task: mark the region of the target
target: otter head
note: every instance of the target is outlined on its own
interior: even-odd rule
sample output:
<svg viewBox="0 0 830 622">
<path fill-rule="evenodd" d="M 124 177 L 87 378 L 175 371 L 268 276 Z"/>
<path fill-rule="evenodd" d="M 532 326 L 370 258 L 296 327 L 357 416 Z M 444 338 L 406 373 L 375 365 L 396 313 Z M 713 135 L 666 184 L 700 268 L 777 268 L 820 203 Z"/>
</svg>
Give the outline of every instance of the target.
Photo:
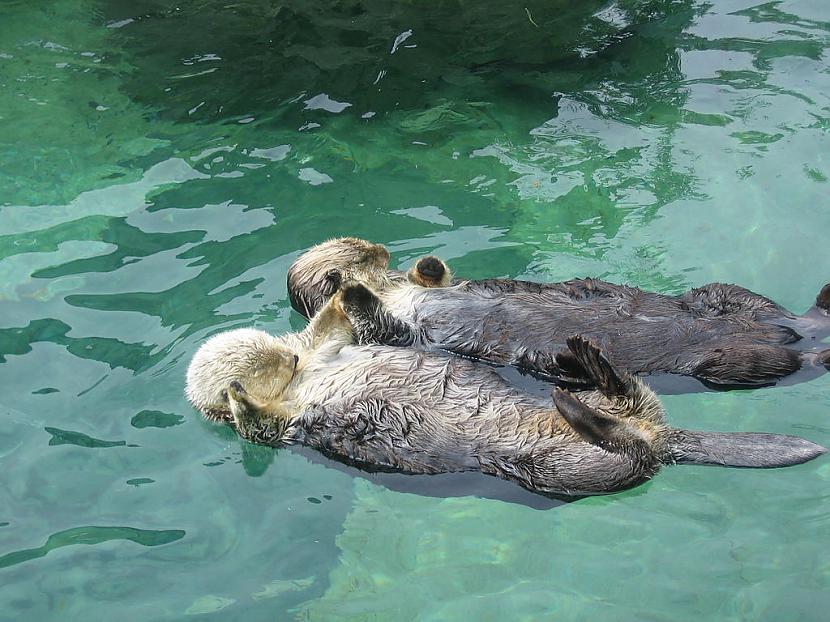
<svg viewBox="0 0 830 622">
<path fill-rule="evenodd" d="M 343 282 L 353 280 L 378 288 L 386 277 L 390 256 L 387 250 L 384 246 L 356 238 L 337 238 L 313 247 L 297 259 L 289 269 L 287 279 L 289 297 L 293 308 L 307 318 L 313 317 L 324 305 L 331 296 L 336 293 Z"/>
<path fill-rule="evenodd" d="M 407 273 L 407 279 L 412 283 L 424 287 L 447 287 L 450 283 L 452 276 L 450 269 L 444 261 L 437 257 L 431 255 L 420 258 L 412 268 Z"/>
<path fill-rule="evenodd" d="M 228 389 L 241 385 L 247 394 L 261 402 L 268 403 L 278 400 L 294 376 L 299 358 L 278 339 L 263 331 L 245 328 L 224 332 L 212 337 L 201 346 L 194 356 L 187 371 L 186 396 L 193 406 L 202 412 L 205 417 L 213 421 L 234 422 L 228 397 Z"/>
</svg>

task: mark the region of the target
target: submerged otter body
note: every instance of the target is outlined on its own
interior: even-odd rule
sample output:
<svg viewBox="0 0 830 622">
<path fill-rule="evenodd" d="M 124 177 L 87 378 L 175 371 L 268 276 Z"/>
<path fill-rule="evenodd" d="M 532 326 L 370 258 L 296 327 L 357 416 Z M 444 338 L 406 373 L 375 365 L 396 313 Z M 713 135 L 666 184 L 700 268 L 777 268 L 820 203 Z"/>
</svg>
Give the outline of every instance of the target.
<svg viewBox="0 0 830 622">
<path fill-rule="evenodd" d="M 389 469 L 418 475 L 477 470 L 513 481 L 537 493 L 590 494 L 613 492 L 639 484 L 654 475 L 662 464 L 678 462 L 743 466 L 782 466 L 810 460 L 824 449 L 800 438 L 759 434 L 712 434 L 667 428 L 659 400 L 639 379 L 615 371 L 595 346 L 580 337 L 568 340 L 569 352 L 598 389 L 573 394 L 557 389 L 550 401 L 519 393 L 488 366 L 440 353 L 378 345 L 353 345 L 352 316 L 364 312 L 372 294 L 359 285 L 332 299 L 304 332 L 277 338 L 249 328 L 216 335 L 200 348 L 188 369 L 187 394 L 190 401 L 210 419 L 232 423 L 244 438 L 265 444 L 304 443 L 338 459 L 376 469 Z"/>
<path fill-rule="evenodd" d="M 415 268 L 407 275 L 388 269 L 388 254 L 382 246 L 346 237 L 321 244 L 301 256 L 289 270 L 288 286 L 293 308 L 310 317 L 343 280 L 358 280 L 373 289 L 383 303 L 378 320 L 395 327 L 388 332 L 389 342 L 430 345 L 493 363 L 515 365 L 547 378 L 572 380 L 565 339 L 579 333 L 598 342 L 612 363 L 639 375 L 664 372 L 691 376 L 720 387 L 768 385 L 799 370 L 806 356 L 792 346 L 802 338 L 796 331 L 818 327 L 820 331 L 830 332 L 830 320 L 818 310 L 811 316 L 798 317 L 772 301 L 735 285 L 711 284 L 674 297 L 591 279 L 545 284 L 504 279 L 449 282 L 432 257 L 425 260 L 424 276 Z"/>
</svg>

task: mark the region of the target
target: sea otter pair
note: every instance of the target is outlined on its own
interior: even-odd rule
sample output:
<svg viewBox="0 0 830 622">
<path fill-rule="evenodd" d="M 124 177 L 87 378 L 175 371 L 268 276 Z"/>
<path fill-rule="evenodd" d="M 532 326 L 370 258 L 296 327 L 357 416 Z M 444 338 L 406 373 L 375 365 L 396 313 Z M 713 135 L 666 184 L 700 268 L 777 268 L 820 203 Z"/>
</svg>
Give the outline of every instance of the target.
<svg viewBox="0 0 830 622">
<path fill-rule="evenodd" d="M 632 374 L 614 367 L 595 344 L 583 337 L 551 334 L 551 341 L 566 341 L 566 350 L 530 351 L 509 335 L 522 323 L 459 328 L 487 315 L 482 307 L 504 305 L 497 293 L 511 293 L 535 306 L 545 286 L 505 281 L 480 282 L 483 291 L 491 292 L 462 310 L 452 304 L 439 324 L 437 304 L 421 309 L 410 289 L 453 292 L 445 265 L 429 257 L 407 275 L 387 271 L 389 255 L 384 247 L 349 238 L 320 244 L 298 260 L 289 270 L 289 289 L 293 305 L 314 318 L 303 332 L 276 337 L 249 328 L 222 333 L 208 340 L 195 355 L 187 374 L 187 397 L 207 418 L 232 424 L 245 439 L 266 444 L 305 443 L 339 459 L 369 468 L 428 474 L 477 470 L 516 482 L 533 491 L 563 494 L 598 494 L 625 489 L 649 479 L 662 464 L 685 463 L 756 467 L 784 466 L 808 461 L 824 452 L 824 448 L 801 438 L 766 434 L 720 434 L 673 429 L 664 424 L 662 406 L 654 393 Z M 579 390 L 573 393 L 557 388 L 549 401 L 516 390 L 490 367 L 425 347 L 432 344 L 500 363 L 546 362 L 539 373 L 567 375 Z M 462 343 L 465 334 L 475 339 L 475 350 L 447 346 Z M 745 313 L 762 313 L 760 305 L 746 304 Z M 589 299 L 589 289 L 609 284 L 581 282 Z M 453 310 L 460 334 L 452 336 Z"/>
</svg>

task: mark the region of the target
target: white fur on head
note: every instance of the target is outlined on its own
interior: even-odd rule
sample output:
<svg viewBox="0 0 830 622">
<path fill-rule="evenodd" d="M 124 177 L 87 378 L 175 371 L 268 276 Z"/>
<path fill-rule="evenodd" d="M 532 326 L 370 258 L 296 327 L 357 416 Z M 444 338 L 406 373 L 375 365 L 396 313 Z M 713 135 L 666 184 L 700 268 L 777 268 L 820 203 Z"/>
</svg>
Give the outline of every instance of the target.
<svg viewBox="0 0 830 622">
<path fill-rule="evenodd" d="M 288 290 L 292 307 L 309 319 L 321 309 L 325 303 L 337 290 L 341 282 L 349 280 L 365 280 L 375 274 L 386 274 L 390 257 L 385 246 L 356 238 L 345 237 L 329 240 L 313 247 L 299 257 L 288 270 L 287 278 Z"/>
<path fill-rule="evenodd" d="M 273 355 L 275 349 L 282 351 L 286 349 L 284 344 L 275 337 L 263 331 L 249 328 L 242 328 L 221 333 L 212 337 L 201 346 L 194 356 L 187 370 L 186 395 L 193 406 L 204 413 L 214 409 L 228 409 L 227 399 L 222 394 L 233 380 L 244 382 L 264 359 Z"/>
</svg>

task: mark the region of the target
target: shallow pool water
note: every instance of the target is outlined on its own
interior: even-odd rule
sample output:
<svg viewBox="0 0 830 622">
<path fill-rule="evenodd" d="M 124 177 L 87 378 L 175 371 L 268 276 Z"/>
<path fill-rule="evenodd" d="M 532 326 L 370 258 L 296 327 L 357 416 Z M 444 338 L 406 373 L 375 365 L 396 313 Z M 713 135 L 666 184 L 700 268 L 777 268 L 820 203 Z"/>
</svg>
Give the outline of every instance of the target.
<svg viewBox="0 0 830 622">
<path fill-rule="evenodd" d="M 304 326 L 286 298 L 285 270 L 301 252 L 323 239 L 348 233 L 387 244 L 398 267 L 429 251 L 445 257 L 460 276 L 558 280 L 588 275 L 671 293 L 712 281 L 736 282 L 803 313 L 830 276 L 830 61 L 830 6 L 823 0 L 617 0 L 490 2 L 191 0 L 3 0 L 0 28 L 0 620 L 248 620 L 825 620 L 830 603 L 830 458 L 772 471 L 673 466 L 631 492 L 559 504 L 479 490 L 481 482 L 409 482 L 408 478 L 362 477 L 307 452 L 246 446 L 229 430 L 205 423 L 183 398 L 184 370 L 200 342 L 218 330 L 253 325 L 278 334 Z M 830 446 L 830 375 L 792 386 L 725 393 L 702 392 L 664 397 L 670 423 L 679 427 L 790 433 Z"/>
</svg>

